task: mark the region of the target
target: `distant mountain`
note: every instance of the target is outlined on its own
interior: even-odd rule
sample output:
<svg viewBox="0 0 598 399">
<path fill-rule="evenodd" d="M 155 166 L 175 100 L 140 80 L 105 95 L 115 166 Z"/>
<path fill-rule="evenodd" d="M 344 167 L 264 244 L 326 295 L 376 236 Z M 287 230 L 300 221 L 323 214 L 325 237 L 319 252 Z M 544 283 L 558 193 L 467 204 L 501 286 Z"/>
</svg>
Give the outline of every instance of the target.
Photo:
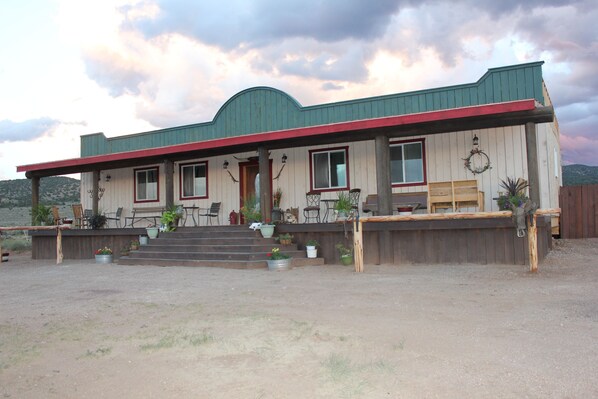
<svg viewBox="0 0 598 399">
<path fill-rule="evenodd" d="M 57 176 L 59 177 L 48 177 L 40 179 L 40 203 L 47 205 L 60 205 L 76 203 L 80 203 L 80 180 L 67 177 Z M 7 208 L 27 206 L 31 206 L 31 181 L 28 179 L 17 179 L 15 180 L 4 180 L 0 181 L 0 208 Z"/>
<path fill-rule="evenodd" d="M 566 186 L 577 185 L 594 184 L 598 184 L 598 166 L 589 166 L 577 164 L 572 165 L 567 165 L 563 166 L 563 185 Z"/>
</svg>

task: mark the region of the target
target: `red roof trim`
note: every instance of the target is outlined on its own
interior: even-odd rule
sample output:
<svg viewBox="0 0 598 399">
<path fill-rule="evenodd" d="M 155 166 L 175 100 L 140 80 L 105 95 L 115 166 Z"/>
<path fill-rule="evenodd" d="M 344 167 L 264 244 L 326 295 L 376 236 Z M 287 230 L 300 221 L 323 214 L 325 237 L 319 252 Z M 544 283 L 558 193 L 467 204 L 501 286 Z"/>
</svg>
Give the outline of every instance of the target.
<svg viewBox="0 0 598 399">
<path fill-rule="evenodd" d="M 446 120 L 534 110 L 536 106 L 535 99 L 525 100 L 452 109 L 355 121 L 261 133 L 197 142 L 174 145 L 141 150 L 101 155 L 43 163 L 18 166 L 17 172 L 39 171 L 47 169 L 87 165 L 97 163 L 158 156 L 239 145 L 281 140 L 287 138 L 305 137 L 378 128 L 407 125 Z"/>
</svg>

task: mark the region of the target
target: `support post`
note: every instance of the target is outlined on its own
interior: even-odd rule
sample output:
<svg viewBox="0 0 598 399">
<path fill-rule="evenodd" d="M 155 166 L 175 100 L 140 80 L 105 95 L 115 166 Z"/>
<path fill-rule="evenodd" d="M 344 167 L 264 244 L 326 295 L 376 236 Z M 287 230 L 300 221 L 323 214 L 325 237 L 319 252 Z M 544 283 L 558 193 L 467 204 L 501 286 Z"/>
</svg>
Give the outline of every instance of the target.
<svg viewBox="0 0 598 399">
<path fill-rule="evenodd" d="M 269 153 L 268 149 L 263 146 L 258 147 L 259 167 L 260 207 L 263 222 L 271 218 L 271 201 L 272 197 L 271 188 L 271 181 L 270 170 Z"/>
<path fill-rule="evenodd" d="M 539 178 L 539 172 L 537 150 L 537 139 L 536 124 L 532 122 L 525 123 L 526 152 L 527 158 L 528 179 L 530 199 L 539 207 L 541 208 L 541 204 Z"/>
<path fill-rule="evenodd" d="M 93 215 L 94 215 L 98 214 L 99 206 L 98 207 L 99 201 L 99 196 L 98 198 L 99 191 L 99 187 L 100 171 L 95 169 L 92 173 L 92 211 Z"/>
<path fill-rule="evenodd" d="M 171 208 L 174 204 L 174 162 L 171 160 L 164 160 L 163 165 L 164 163 L 165 185 L 165 205 L 167 209 Z"/>
<path fill-rule="evenodd" d="M 57 258 L 56 263 L 60 265 L 63 261 L 62 240 L 62 232 L 61 228 L 57 226 L 57 233 L 56 248 Z"/>
<path fill-rule="evenodd" d="M 363 233 L 362 235 L 363 228 L 363 224 L 358 218 L 353 220 L 353 241 L 354 253 L 355 271 L 360 273 L 364 271 L 363 262 Z"/>
<path fill-rule="evenodd" d="M 39 204 L 39 198 L 40 178 L 36 176 L 31 177 L 32 199 L 32 210 L 38 206 Z M 35 219 L 34 221 L 35 216 L 33 212 L 32 213 L 32 217 L 31 224 L 34 225 L 35 223 Z"/>
<path fill-rule="evenodd" d="M 527 229 L 529 257 L 530 272 L 535 273 L 538 271 L 538 258 L 537 235 L 537 216 L 535 213 L 531 218 L 527 217 Z"/>
<path fill-rule="evenodd" d="M 390 153 L 389 140 L 386 135 L 378 135 L 375 139 L 376 167 L 376 174 L 378 201 L 379 216 L 387 216 L 392 215 L 392 191 L 390 169 Z M 392 241 L 392 236 L 390 231 L 381 231 L 379 234 L 379 263 L 393 263 Z"/>
</svg>

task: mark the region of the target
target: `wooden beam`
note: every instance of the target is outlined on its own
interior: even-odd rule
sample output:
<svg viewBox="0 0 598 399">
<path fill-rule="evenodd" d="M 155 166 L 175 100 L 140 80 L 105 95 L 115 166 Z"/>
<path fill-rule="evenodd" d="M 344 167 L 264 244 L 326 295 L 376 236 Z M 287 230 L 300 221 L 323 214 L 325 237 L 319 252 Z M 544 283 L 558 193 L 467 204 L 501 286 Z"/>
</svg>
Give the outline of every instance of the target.
<svg viewBox="0 0 598 399">
<path fill-rule="evenodd" d="M 165 205 L 167 209 L 171 208 L 174 204 L 174 161 L 167 159 L 163 161 L 164 168 L 165 184 Z"/>
<path fill-rule="evenodd" d="M 527 217 L 527 232 L 528 242 L 529 258 L 530 272 L 535 273 L 538 271 L 538 257 L 537 234 L 537 216 L 535 213 L 531 219 Z"/>
<path fill-rule="evenodd" d="M 363 259 L 363 225 L 360 219 L 358 222 L 355 218 L 353 221 L 353 242 L 354 252 L 355 272 L 364 272 Z"/>
<path fill-rule="evenodd" d="M 262 221 L 265 221 L 271 218 L 271 197 L 272 199 L 271 186 L 270 166 L 269 157 L 269 150 L 263 146 L 258 147 L 259 165 L 259 171 L 260 183 L 259 181 L 260 189 L 260 208 L 262 216 Z"/>
<path fill-rule="evenodd" d="M 99 208 L 99 200 L 98 196 L 99 188 L 100 170 L 94 170 L 92 173 L 92 211 L 93 215 L 97 215 Z"/>
<path fill-rule="evenodd" d="M 539 207 L 541 207 L 540 189 L 539 182 L 539 171 L 538 158 L 536 124 L 531 122 L 525 124 L 526 151 L 527 155 L 528 182 L 529 186 L 530 199 Z"/>
<path fill-rule="evenodd" d="M 390 170 L 390 149 L 388 136 L 384 135 L 377 135 L 375 139 L 376 167 L 376 176 L 378 200 L 378 211 L 381 216 L 388 215 L 392 215 L 392 190 Z M 379 232 L 379 258 L 381 264 L 389 263 L 393 263 L 392 238 L 391 231 Z"/>
<path fill-rule="evenodd" d="M 40 195 L 39 196 L 40 182 L 40 178 L 35 176 L 31 178 L 32 198 L 32 210 L 39 205 L 39 201 Z M 31 221 L 32 225 L 35 224 L 35 215 L 32 211 L 32 219 Z"/>
</svg>

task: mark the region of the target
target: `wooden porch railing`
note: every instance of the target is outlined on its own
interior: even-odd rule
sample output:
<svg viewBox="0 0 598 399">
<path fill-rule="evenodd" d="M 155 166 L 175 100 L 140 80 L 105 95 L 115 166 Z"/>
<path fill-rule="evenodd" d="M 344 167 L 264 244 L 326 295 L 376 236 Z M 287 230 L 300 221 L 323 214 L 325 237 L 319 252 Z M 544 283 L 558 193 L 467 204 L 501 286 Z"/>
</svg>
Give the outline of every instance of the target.
<svg viewBox="0 0 598 399">
<path fill-rule="evenodd" d="M 57 259 L 56 263 L 61 264 L 63 260 L 62 241 L 62 230 L 69 229 L 71 228 L 70 225 L 53 225 L 51 226 L 18 226 L 4 227 L 0 227 L 0 237 L 3 231 L 8 231 L 27 230 L 25 231 L 34 230 L 56 230 L 57 232 L 56 251 L 57 255 Z M 0 254 L 2 253 L 1 240 L 0 242 Z"/>
<path fill-rule="evenodd" d="M 513 216 L 511 211 L 499 211 L 495 212 L 483 212 L 443 213 L 383 216 L 376 216 L 359 218 L 353 220 L 353 236 L 354 244 L 355 272 L 364 272 L 363 257 L 363 237 L 362 235 L 364 223 L 386 222 L 394 222 L 430 220 L 480 219 L 493 218 L 504 218 Z M 552 209 L 540 209 L 535 212 L 531 221 L 527 217 L 527 231 L 529 255 L 530 272 L 537 272 L 538 265 L 537 231 L 536 220 L 538 215 L 551 215 L 560 214 L 560 208 Z"/>
</svg>

